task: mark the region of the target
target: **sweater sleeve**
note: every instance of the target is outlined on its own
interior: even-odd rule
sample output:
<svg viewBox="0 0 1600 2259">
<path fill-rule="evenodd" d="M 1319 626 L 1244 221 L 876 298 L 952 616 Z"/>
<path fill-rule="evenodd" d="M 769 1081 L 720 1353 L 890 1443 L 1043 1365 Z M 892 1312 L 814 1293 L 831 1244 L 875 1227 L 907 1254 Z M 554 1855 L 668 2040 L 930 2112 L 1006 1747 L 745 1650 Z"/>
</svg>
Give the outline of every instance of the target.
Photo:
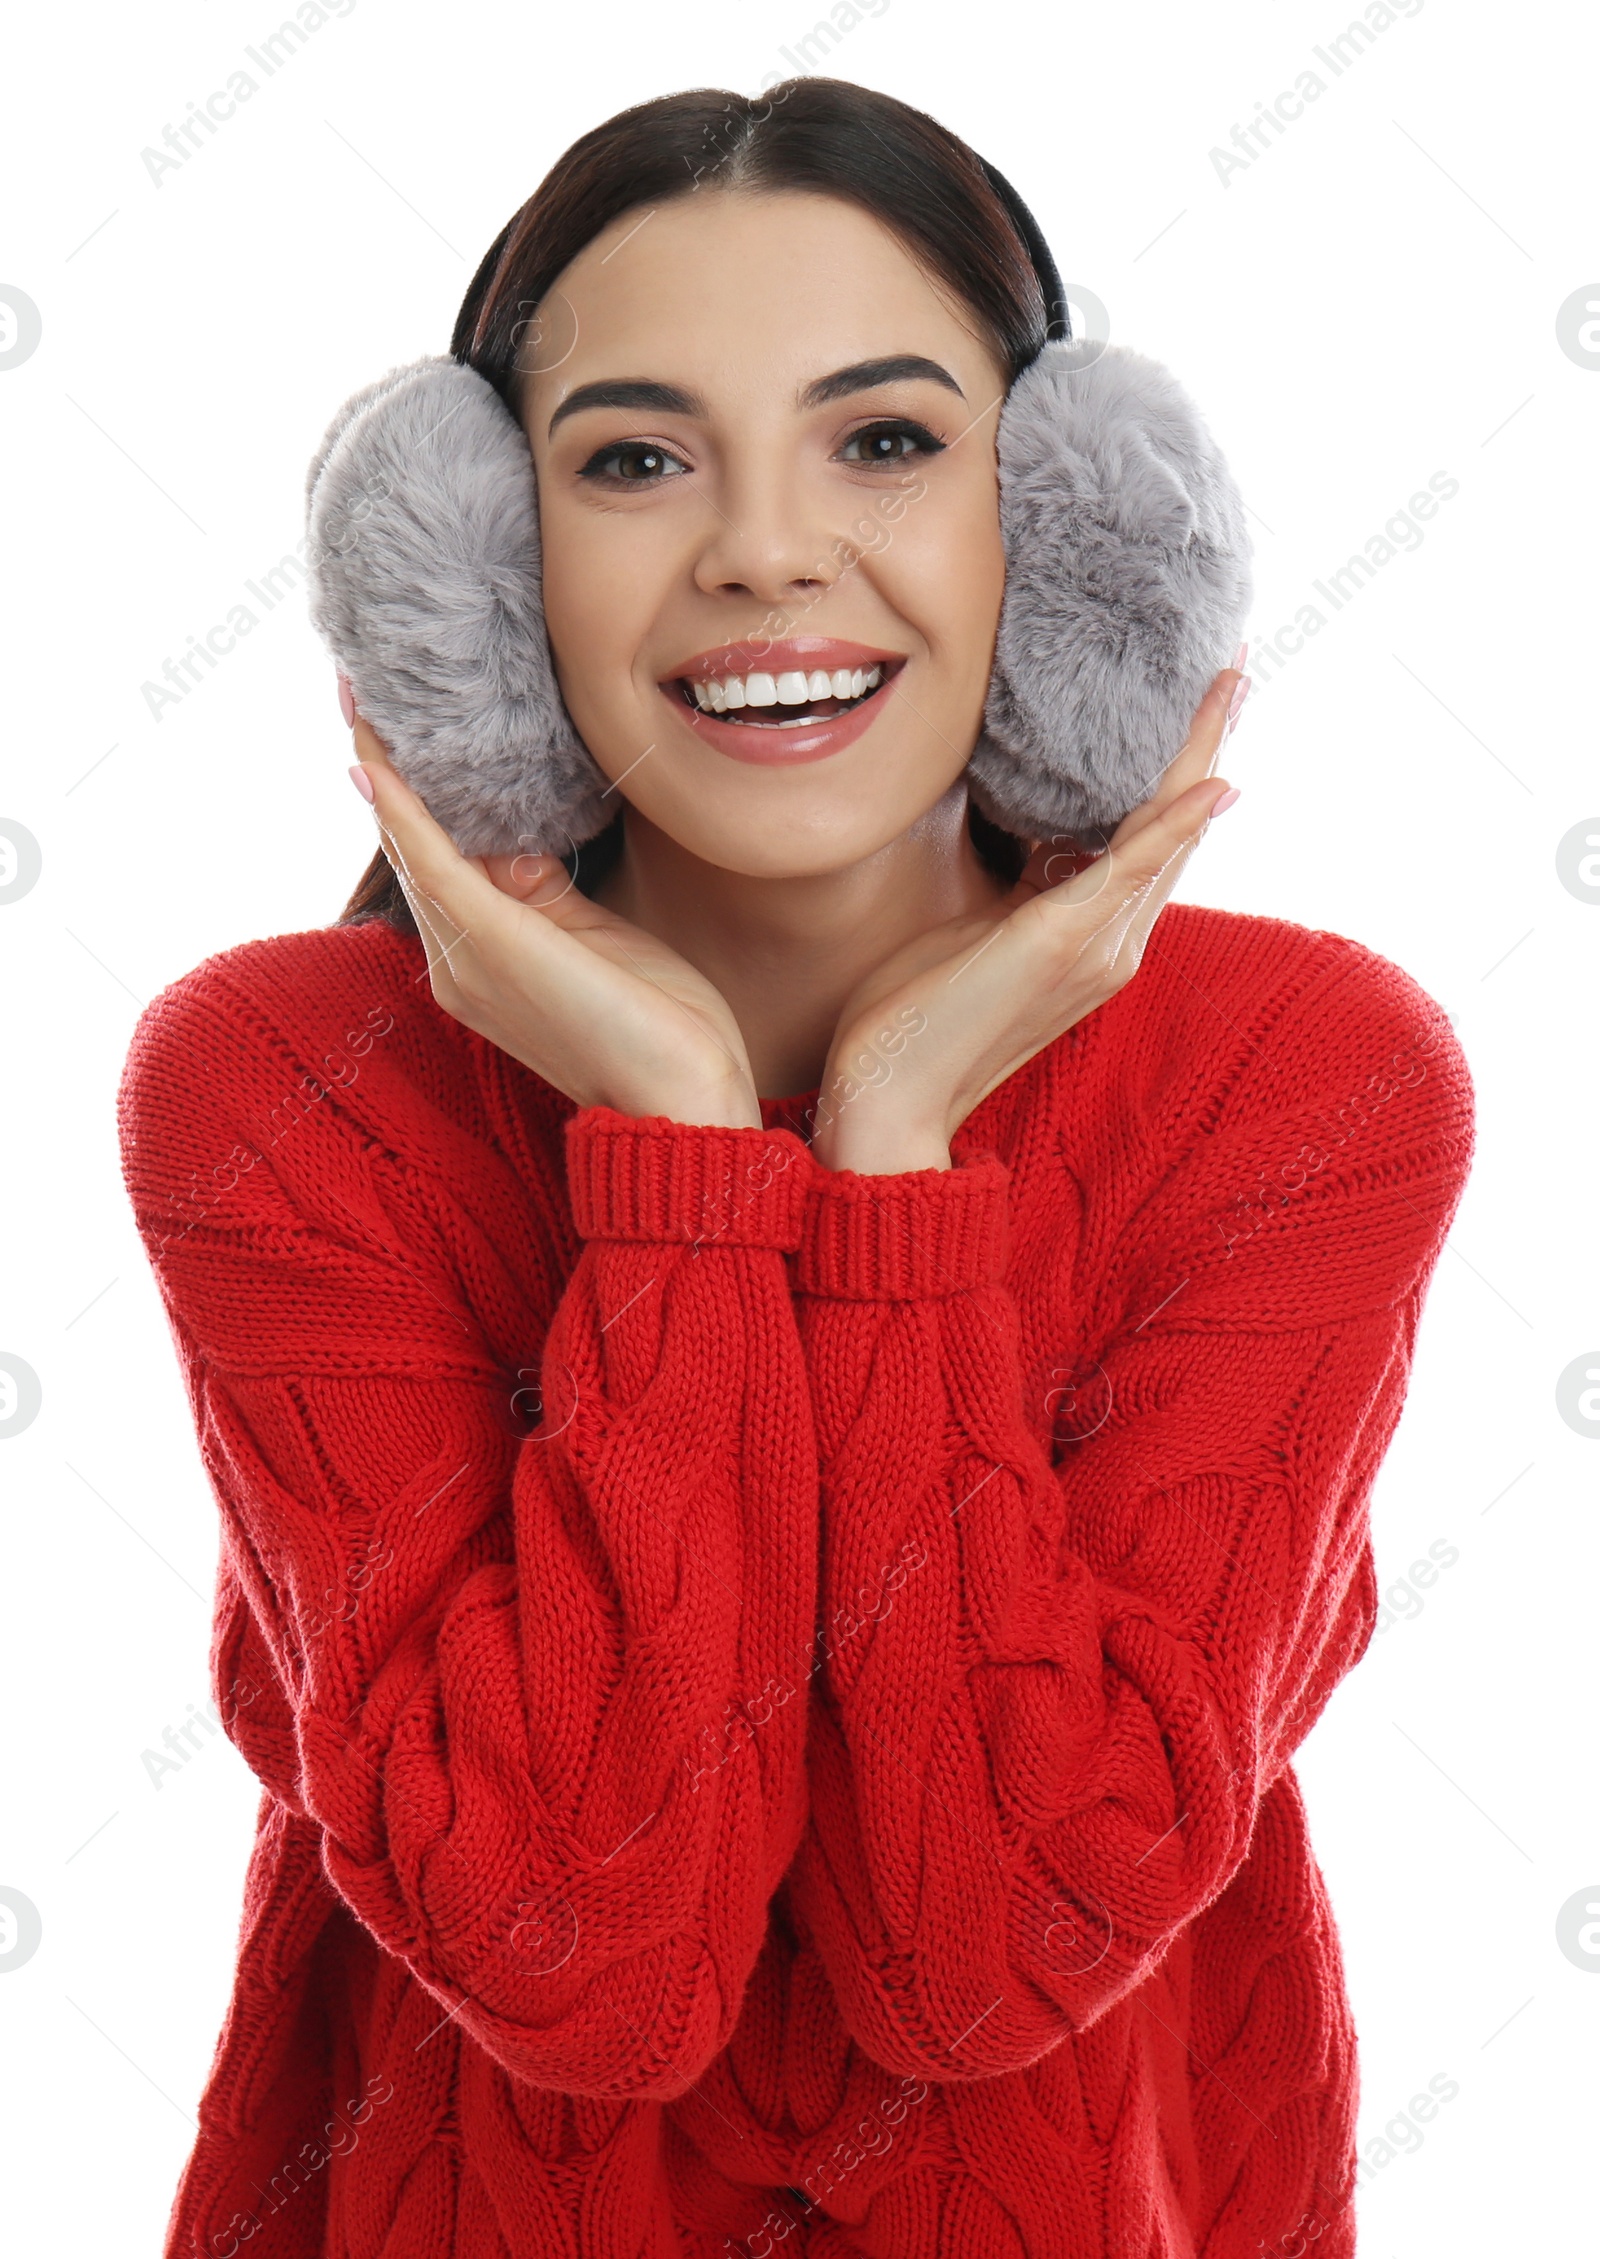
<svg viewBox="0 0 1600 2259">
<path fill-rule="evenodd" d="M 1357 1040 L 1327 1038 L 1327 1014 L 1287 1029 L 1203 1130 L 1182 1128 L 1182 1154 L 1094 1258 L 1053 1274 L 1050 1235 L 1072 1197 L 1060 1173 L 1054 1208 L 1029 1153 L 1032 1231 L 1010 1268 L 1012 1172 L 990 1151 L 943 1170 L 874 1177 L 819 1171 L 809 1194 L 797 1285 L 823 1471 L 823 1552 L 810 1818 L 790 1885 L 857 2041 L 889 2070 L 958 2082 L 1021 2068 L 1095 2020 L 1138 1982 L 1244 1861 L 1260 1802 L 1371 1633 L 1367 1493 L 1400 1413 L 1418 1312 L 1470 1163 L 1473 1106 L 1465 1062 L 1439 1007 L 1404 977 L 1363 994 Z M 1023 1323 L 1023 1305 L 1055 1312 L 1056 1338 Z"/>
<path fill-rule="evenodd" d="M 788 1277 L 811 1156 L 793 1133 L 701 1127 L 586 1108 L 566 1122 L 568 1236 L 580 1249 L 543 1335 L 511 1369 L 480 1318 L 495 1261 L 493 1215 L 469 1215 L 440 1116 L 403 1158 L 345 1113 L 335 1091 L 267 1155 L 249 1129 L 284 1082 L 285 1063 L 266 1035 L 169 993 L 137 1031 L 119 1101 L 125 1177 L 176 1343 L 224 1534 L 213 1672 L 224 1725 L 276 1798 L 320 1827 L 327 1879 L 364 1926 L 511 2075 L 538 2086 L 606 2098 L 677 2096 L 729 2040 L 777 1888 L 804 1825 L 804 1657 L 814 1630 L 817 1497 L 814 1432 Z M 227 1197 L 182 1197 L 200 1179 Z"/>
</svg>

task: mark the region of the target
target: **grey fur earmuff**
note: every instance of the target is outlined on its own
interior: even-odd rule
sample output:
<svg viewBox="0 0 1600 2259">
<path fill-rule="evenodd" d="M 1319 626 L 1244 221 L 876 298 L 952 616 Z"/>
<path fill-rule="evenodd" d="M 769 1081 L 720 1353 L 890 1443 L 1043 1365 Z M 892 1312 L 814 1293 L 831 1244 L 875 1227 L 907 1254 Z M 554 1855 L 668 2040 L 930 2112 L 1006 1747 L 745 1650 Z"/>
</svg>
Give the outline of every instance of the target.
<svg viewBox="0 0 1600 2259">
<path fill-rule="evenodd" d="M 1125 348 L 1089 340 L 1048 343 L 1014 383 L 1001 412 L 997 444 L 1006 578 L 981 737 L 967 765 L 969 791 L 983 813 L 1007 830 L 1033 840 L 1111 829 L 1149 795 L 1183 743 L 1195 709 L 1214 676 L 1232 661 L 1251 601 L 1250 543 L 1241 496 L 1226 463 L 1191 401 L 1164 367 Z"/>
<path fill-rule="evenodd" d="M 487 380 L 449 357 L 428 357 L 396 369 L 347 400 L 307 471 L 306 500 L 311 617 L 399 771 L 464 854 L 564 851 L 601 831 L 617 804 L 602 798 L 608 782 L 577 735 L 558 690 L 545 629 L 538 513 L 532 456 L 523 429 Z"/>
<path fill-rule="evenodd" d="M 1111 828 L 1151 793 L 1213 676 L 1231 661 L 1250 601 L 1250 547 L 1239 490 L 1197 411 L 1164 367 L 1121 346 L 1068 338 L 1047 344 L 1011 385 L 997 437 L 1006 579 L 982 734 L 967 766 L 968 789 L 986 817 L 1027 840 Z M 464 853 L 569 852 L 609 824 L 619 799 L 577 734 L 559 693 L 545 630 L 533 457 L 519 422 L 483 376 L 445 356 L 398 367 L 344 403 L 310 466 L 306 491 L 311 617 L 399 770 Z"/>
</svg>

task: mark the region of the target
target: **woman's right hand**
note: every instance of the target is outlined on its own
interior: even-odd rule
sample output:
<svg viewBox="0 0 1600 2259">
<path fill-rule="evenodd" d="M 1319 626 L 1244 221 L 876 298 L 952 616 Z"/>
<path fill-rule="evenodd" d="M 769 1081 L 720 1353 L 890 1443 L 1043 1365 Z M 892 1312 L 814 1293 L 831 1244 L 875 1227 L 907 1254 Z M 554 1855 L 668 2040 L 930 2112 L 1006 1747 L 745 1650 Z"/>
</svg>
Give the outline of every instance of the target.
<svg viewBox="0 0 1600 2259">
<path fill-rule="evenodd" d="M 352 724 L 355 747 L 369 783 L 383 848 L 400 882 L 426 947 L 433 995 L 444 1010 L 489 1039 L 581 1105 L 603 1104 L 634 1117 L 656 1115 L 691 1124 L 761 1128 L 760 1107 L 742 1034 L 726 1000 L 694 967 L 666 945 L 583 895 L 556 856 L 465 857 L 392 765 L 382 741 L 359 713 Z"/>
</svg>

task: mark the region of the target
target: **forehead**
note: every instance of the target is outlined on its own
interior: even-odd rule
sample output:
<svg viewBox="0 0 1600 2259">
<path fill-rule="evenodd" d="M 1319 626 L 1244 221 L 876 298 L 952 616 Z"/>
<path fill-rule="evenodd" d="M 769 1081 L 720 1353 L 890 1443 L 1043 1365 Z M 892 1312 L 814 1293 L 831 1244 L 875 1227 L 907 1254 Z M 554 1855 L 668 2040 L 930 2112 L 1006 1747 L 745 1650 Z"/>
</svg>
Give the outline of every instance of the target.
<svg viewBox="0 0 1600 2259">
<path fill-rule="evenodd" d="M 625 212 L 584 248 L 549 288 L 528 327 L 521 353 L 526 418 L 540 430 L 568 392 L 600 378 L 656 378 L 688 384 L 713 407 L 755 403 L 792 410 L 801 385 L 834 368 L 888 354 L 921 353 L 949 367 L 973 403 L 1000 372 L 973 314 L 888 227 L 858 205 L 826 194 L 712 190 Z"/>
</svg>

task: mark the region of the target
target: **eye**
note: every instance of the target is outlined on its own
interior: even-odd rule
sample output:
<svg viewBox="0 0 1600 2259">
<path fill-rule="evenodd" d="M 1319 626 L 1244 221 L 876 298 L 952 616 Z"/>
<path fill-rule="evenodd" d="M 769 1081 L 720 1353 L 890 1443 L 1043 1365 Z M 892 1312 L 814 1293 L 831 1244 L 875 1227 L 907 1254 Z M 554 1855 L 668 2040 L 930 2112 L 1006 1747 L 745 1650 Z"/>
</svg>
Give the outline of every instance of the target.
<svg viewBox="0 0 1600 2259">
<path fill-rule="evenodd" d="M 908 459 L 912 453 L 935 453 L 943 450 L 945 444 L 923 426 L 909 419 L 898 418 L 881 420 L 856 430 L 845 443 L 841 452 L 845 460 L 866 465 L 893 466 Z M 859 455 L 850 452 L 859 446 L 864 450 Z"/>
<path fill-rule="evenodd" d="M 688 467 L 656 443 L 634 440 L 615 443 L 599 450 L 581 467 L 578 475 L 613 487 L 650 485 L 684 473 Z M 611 465 L 622 465 L 626 468 L 613 469 Z"/>
</svg>

